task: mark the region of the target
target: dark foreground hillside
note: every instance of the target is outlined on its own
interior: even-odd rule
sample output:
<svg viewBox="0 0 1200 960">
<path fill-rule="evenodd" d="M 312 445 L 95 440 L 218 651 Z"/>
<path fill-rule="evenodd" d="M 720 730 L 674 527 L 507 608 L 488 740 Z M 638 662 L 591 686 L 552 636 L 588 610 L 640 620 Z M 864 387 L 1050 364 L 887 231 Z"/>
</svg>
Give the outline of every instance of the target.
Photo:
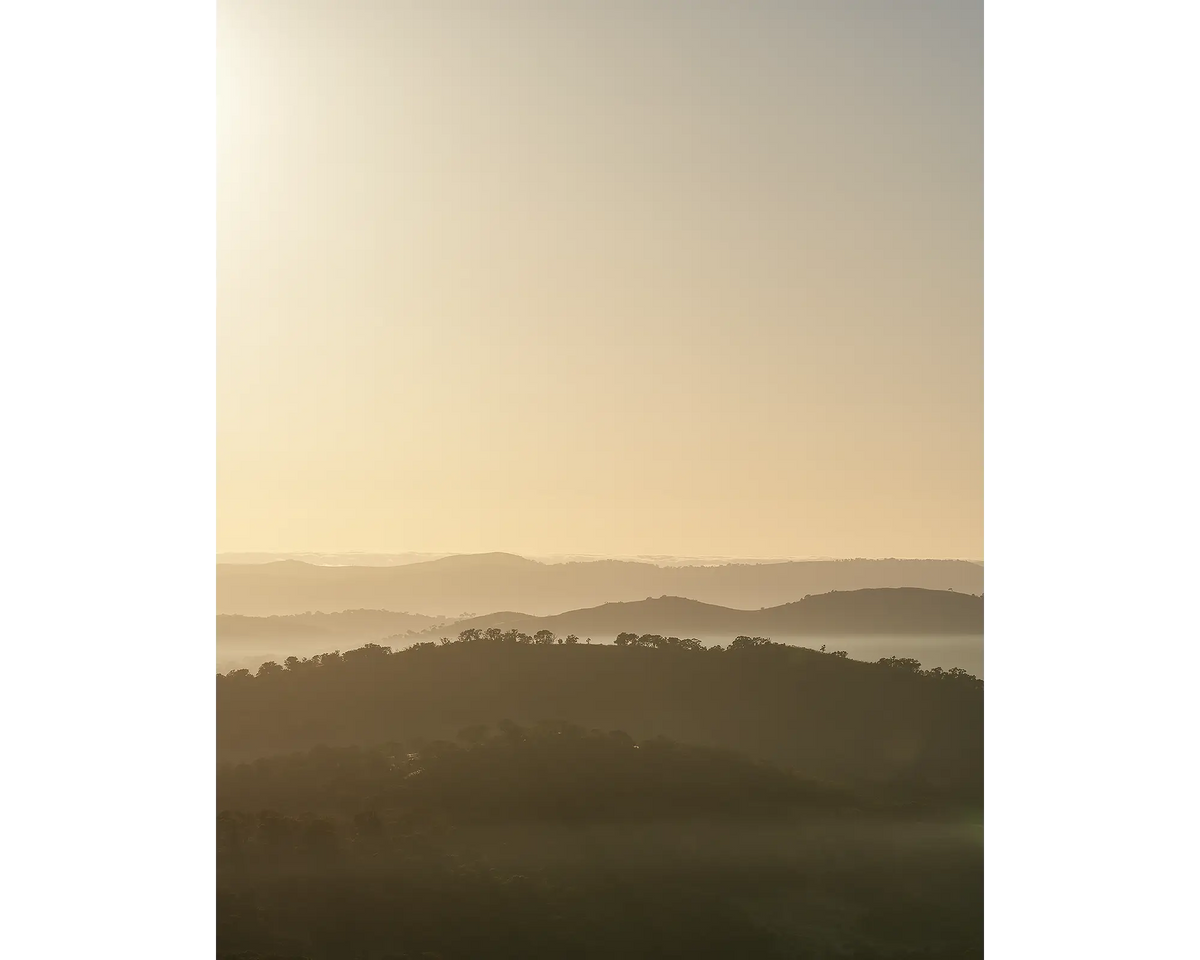
<svg viewBox="0 0 1200 960">
<path fill-rule="evenodd" d="M 567 723 L 543 723 L 529 729 L 505 720 L 494 731 L 480 725 L 463 729 L 454 741 L 392 743 L 374 747 L 316 748 L 308 751 L 219 766 L 217 782 L 218 808 L 229 810 L 270 810 L 296 816 L 319 812 L 348 818 L 369 810 L 371 815 L 400 816 L 425 822 L 452 821 L 457 823 L 623 821 L 701 816 L 758 816 L 802 809 L 827 811 L 872 806 L 870 799 L 808 781 L 778 767 L 715 748 L 682 745 L 661 737 L 636 743 L 625 731 L 588 731 Z"/>
<path fill-rule="evenodd" d="M 742 638 L 726 650 L 663 637 L 640 638 L 621 646 L 574 643 L 527 643 L 497 630 L 466 642 L 422 645 L 394 653 L 378 646 L 263 667 L 255 677 L 243 670 L 217 679 L 218 754 L 222 759 L 246 759 L 316 746 L 452 740 L 462 728 L 508 719 L 522 725 L 559 720 L 591 729 L 626 731 L 636 739 L 663 736 L 679 741 L 732 749 L 791 768 L 806 778 L 849 786 L 887 787 L 895 797 L 931 802 L 978 804 L 982 798 L 983 684 L 960 674 L 920 675 L 914 663 L 867 664 L 809 650 Z"/>
<path fill-rule="evenodd" d="M 219 768 L 217 943 L 219 958 L 374 958 L 756 958 L 835 957 L 948 959 L 982 957 L 982 844 L 978 822 L 905 817 L 743 756 L 656 739 L 636 743 L 627 734 L 546 723 L 530 729 L 510 722 L 462 730 L 456 742 L 396 743 L 370 748 L 324 748 Z"/>
</svg>

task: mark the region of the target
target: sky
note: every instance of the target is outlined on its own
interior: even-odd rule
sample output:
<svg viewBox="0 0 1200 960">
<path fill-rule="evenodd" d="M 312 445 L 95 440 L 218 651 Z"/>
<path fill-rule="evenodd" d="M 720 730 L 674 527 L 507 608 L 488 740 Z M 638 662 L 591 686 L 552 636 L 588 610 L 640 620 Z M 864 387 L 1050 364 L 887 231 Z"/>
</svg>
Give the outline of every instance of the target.
<svg viewBox="0 0 1200 960">
<path fill-rule="evenodd" d="M 220 1 L 218 9 L 217 542 L 218 551 L 404 551 L 557 554 L 983 558 L 983 3 L 883 2 L 368 2 L 361 0 Z"/>
</svg>

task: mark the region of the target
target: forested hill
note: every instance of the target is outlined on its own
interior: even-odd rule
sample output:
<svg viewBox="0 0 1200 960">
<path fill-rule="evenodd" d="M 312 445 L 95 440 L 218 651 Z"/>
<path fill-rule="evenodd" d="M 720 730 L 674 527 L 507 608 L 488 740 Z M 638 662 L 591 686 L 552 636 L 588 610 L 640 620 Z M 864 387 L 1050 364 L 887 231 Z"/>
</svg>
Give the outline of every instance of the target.
<svg viewBox="0 0 1200 960">
<path fill-rule="evenodd" d="M 325 747 L 238 764 L 221 764 L 217 777 L 218 810 L 257 813 L 264 809 L 291 816 L 314 814 L 349 818 L 366 809 L 385 816 L 397 814 L 426 819 L 486 822 L 669 820 L 691 815 L 757 815 L 783 813 L 795 808 L 832 810 L 870 801 L 800 779 L 784 770 L 726 751 L 679 744 L 658 737 L 637 743 L 622 731 L 588 731 L 570 724 L 548 723 L 528 728 L 504 721 L 495 728 L 467 727 L 452 741 L 339 748 Z"/>
<path fill-rule="evenodd" d="M 540 563 L 505 553 L 451 557 L 399 566 L 321 566 L 290 560 L 260 564 L 217 564 L 217 613 L 259 616 L 366 609 L 403 610 L 438 616 L 476 615 L 499 610 L 520 610 L 537 617 L 610 602 L 643 600 L 648 597 L 677 596 L 735 608 L 752 609 L 792 602 L 807 595 L 882 587 L 917 587 L 980 595 L 983 591 L 983 566 L 963 560 L 867 560 L 813 561 L 685 567 L 658 566 L 651 563 L 620 561 Z"/>
<path fill-rule="evenodd" d="M 982 635 L 984 623 L 982 596 L 914 588 L 883 588 L 821 594 L 776 607 L 754 610 L 738 610 L 678 597 L 663 597 L 632 602 L 610 603 L 547 617 L 533 617 L 508 611 L 436 626 L 429 633 L 452 636 L 466 629 L 513 629 L 532 634 L 542 630 L 607 641 L 624 631 L 709 637 L 732 637 L 742 634 L 796 637 L 825 637 L 880 634 L 895 635 Z"/>
<path fill-rule="evenodd" d="M 868 782 L 904 785 L 923 796 L 941 795 L 972 802 L 982 800 L 982 683 L 959 673 L 922 675 L 913 661 L 869 664 L 786 645 L 743 639 L 723 650 L 652 637 L 622 646 L 578 643 L 533 645 L 513 634 L 440 644 L 429 643 L 395 653 L 378 646 L 262 667 L 256 677 L 243 670 L 217 679 L 218 752 L 225 759 L 244 759 L 311 747 L 454 738 L 462 728 L 507 719 L 524 725 L 557 720 L 596 730 L 624 730 L 636 739 L 664 736 L 677 741 L 739 750 L 752 757 L 782 764 L 813 780 L 847 784 Z"/>
</svg>

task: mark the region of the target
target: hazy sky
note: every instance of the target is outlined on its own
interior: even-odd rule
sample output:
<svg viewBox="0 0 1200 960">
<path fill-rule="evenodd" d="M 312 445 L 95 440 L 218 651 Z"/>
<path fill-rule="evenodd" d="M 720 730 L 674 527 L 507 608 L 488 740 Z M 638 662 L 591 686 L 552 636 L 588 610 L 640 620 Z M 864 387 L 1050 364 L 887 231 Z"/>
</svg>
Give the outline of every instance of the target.
<svg viewBox="0 0 1200 960">
<path fill-rule="evenodd" d="M 982 148 L 982 2 L 478 2 L 220 2 L 218 60 L 218 550 L 376 550 L 952 557 L 982 559 Z"/>
</svg>

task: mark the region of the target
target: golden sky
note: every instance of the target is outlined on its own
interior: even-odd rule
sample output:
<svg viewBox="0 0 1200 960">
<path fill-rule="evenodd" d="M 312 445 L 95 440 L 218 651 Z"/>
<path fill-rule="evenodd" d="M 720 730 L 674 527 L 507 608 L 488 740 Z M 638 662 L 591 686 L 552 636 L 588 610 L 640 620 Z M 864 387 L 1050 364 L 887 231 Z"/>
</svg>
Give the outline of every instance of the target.
<svg viewBox="0 0 1200 960">
<path fill-rule="evenodd" d="M 221 1 L 218 31 L 218 550 L 324 550 L 983 558 L 982 334 L 982 3 L 942 3 L 364 2 L 360 0 Z"/>
</svg>

